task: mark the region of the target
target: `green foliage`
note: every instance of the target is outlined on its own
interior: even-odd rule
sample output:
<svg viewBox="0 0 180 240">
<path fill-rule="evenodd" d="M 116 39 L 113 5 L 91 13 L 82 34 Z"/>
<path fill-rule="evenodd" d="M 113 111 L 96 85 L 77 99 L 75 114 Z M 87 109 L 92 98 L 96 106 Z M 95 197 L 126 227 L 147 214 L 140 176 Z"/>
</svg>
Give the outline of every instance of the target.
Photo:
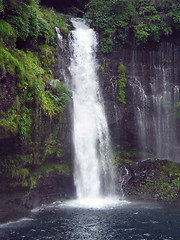
<svg viewBox="0 0 180 240">
<path fill-rule="evenodd" d="M 149 29 L 146 25 L 145 23 L 141 22 L 140 24 L 135 26 L 134 29 L 135 36 L 137 40 L 137 45 L 140 45 L 142 43 L 148 42 L 147 41 L 150 34 L 148 33 Z"/>
<path fill-rule="evenodd" d="M 126 104 L 125 97 L 125 91 L 124 90 L 126 86 L 127 82 L 127 78 L 126 77 L 122 77 L 119 81 L 119 95 L 118 93 L 117 99 L 118 99 L 120 103 Z"/>
<path fill-rule="evenodd" d="M 15 170 L 16 171 L 22 168 L 22 169 L 26 168 L 26 165 L 31 164 L 32 164 L 32 154 L 21 155 L 17 154 L 15 155 L 8 155 L 1 157 L 1 161 L 0 176 L 6 176 L 4 175 L 11 177 L 13 176 Z"/>
<path fill-rule="evenodd" d="M 3 11 L 3 0 L 0 0 L 0 15 Z"/>
<path fill-rule="evenodd" d="M 53 9 L 48 9 L 38 6 L 38 0 L 24 0 L 0 1 L 0 75 L 3 76 L 4 80 L 8 79 L 7 88 L 8 86 L 8 95 L 12 94 L 12 99 L 16 98 L 11 107 L 0 112 L 0 128 L 7 137 L 13 136 L 17 140 L 15 149 L 17 153 L 21 152 L 20 147 L 23 147 L 23 154 L 10 153 L 1 157 L 0 176 L 7 177 L 15 187 L 16 185 L 32 189 L 39 177 L 56 169 L 61 174 L 69 174 L 70 170 L 66 164 L 55 164 L 50 166 L 46 166 L 36 171 L 33 170 L 46 163 L 53 154 L 56 160 L 61 158 L 63 154 L 62 146 L 58 138 L 60 123 L 59 124 L 60 115 L 69 98 L 69 92 L 66 86 L 60 80 L 55 80 L 55 84 L 49 84 L 53 78 L 52 70 L 56 63 L 55 54 L 56 48 L 54 27 L 58 26 L 65 37 L 68 33 L 68 29 L 65 23 L 68 17 L 54 11 Z M 42 140 L 38 133 L 39 128 L 38 123 L 40 116 L 42 121 L 41 124 L 47 123 L 47 118 L 54 118 L 55 126 L 58 121 L 58 129 L 54 131 L 54 125 L 51 126 L 51 131 L 47 130 Z M 7 96 L 0 91 L 0 98 L 2 99 Z M 11 87 L 8 80 L 12 79 L 13 83 Z"/>
<path fill-rule="evenodd" d="M 16 1 L 8 1 L 4 10 L 5 14 L 4 15 L 5 20 L 12 26 L 19 40 L 25 42 L 27 41 L 32 44 L 37 44 L 37 42 L 41 42 L 41 44 L 54 44 L 55 35 L 54 28 L 56 26 L 60 28 L 65 37 L 68 33 L 68 29 L 65 23 L 67 18 L 63 14 L 59 14 L 52 9 L 41 8 L 37 5 L 39 1 L 33 0 L 26 0 L 25 3 L 27 4 L 19 4 L 19 2 L 15 0 Z"/>
<path fill-rule="evenodd" d="M 55 48 L 52 46 L 50 46 L 46 44 L 44 45 L 39 46 L 40 52 L 40 53 L 39 57 L 41 58 L 41 62 L 42 66 L 46 68 L 50 67 L 50 66 L 55 64 Z"/>
<path fill-rule="evenodd" d="M 26 4 L 19 4 L 17 0 L 12 2 L 7 2 L 6 5 L 4 14 L 6 21 L 0 20 L 0 29 L 3 40 L 12 44 L 12 47 L 6 48 L 2 41 L 0 43 L 0 74 L 5 77 L 9 74 L 17 79 L 17 85 L 19 93 L 18 99 L 20 108 L 18 110 L 14 108 L 14 104 L 7 112 L 2 112 L 2 116 L 0 120 L 0 125 L 4 128 L 6 132 L 12 133 L 13 135 L 20 134 L 22 139 L 27 139 L 30 134 L 33 121 L 34 110 L 34 106 L 39 103 L 45 114 L 51 118 L 54 116 L 58 116 L 67 102 L 69 97 L 68 91 L 64 84 L 59 82 L 56 88 L 47 88 L 48 80 L 53 78 L 51 68 L 55 63 L 55 47 L 47 44 L 48 43 L 54 43 L 55 34 L 54 29 L 55 26 L 59 26 L 66 36 L 68 30 L 65 24 L 67 17 L 61 14 L 57 14 L 53 9 L 48 10 L 37 6 L 37 1 L 26 1 Z M 35 52 L 19 50 L 15 47 L 16 37 L 22 41 L 30 43 L 46 42 L 46 44 L 39 45 L 38 52 Z M 14 39 L 10 43 L 9 39 Z"/>
<path fill-rule="evenodd" d="M 54 165 L 53 165 L 55 169 L 57 169 L 60 174 L 66 175 L 70 175 L 71 171 L 69 167 L 67 165 L 63 164 L 56 164 Z"/>
<path fill-rule="evenodd" d="M 104 53 L 108 53 L 112 51 L 114 43 L 113 45 L 113 41 L 112 38 L 103 38 L 101 43 L 102 45 L 102 50 Z"/>
<path fill-rule="evenodd" d="M 53 134 L 50 134 L 48 138 L 46 139 L 44 144 L 45 146 L 44 154 L 44 158 L 45 158 L 50 155 L 51 155 L 56 151 L 57 147 L 57 140 L 54 136 Z"/>
<path fill-rule="evenodd" d="M 121 58 L 118 68 L 118 72 L 119 78 L 118 89 L 119 87 L 117 98 L 120 103 L 126 104 L 125 97 L 125 90 L 124 92 L 127 82 L 127 78 L 125 76 L 126 69 L 124 65 L 123 66 L 123 62 Z"/>
<path fill-rule="evenodd" d="M 120 77 L 124 77 L 125 76 L 126 68 L 123 64 L 123 60 L 121 58 L 120 61 L 118 68 L 118 74 Z"/>
<path fill-rule="evenodd" d="M 61 113 L 63 106 L 64 108 L 66 104 L 69 99 L 69 93 L 66 86 L 62 83 L 63 82 L 58 81 L 57 87 L 46 90 L 43 94 L 42 92 L 40 100 L 42 108 L 43 109 L 45 114 L 49 116 L 51 119 L 56 113 L 57 115 Z"/>
<path fill-rule="evenodd" d="M 49 173 L 55 170 L 58 170 L 59 174 L 62 175 L 70 175 L 71 171 L 69 167 L 65 164 L 49 164 L 47 165 L 43 165 L 35 171 L 31 173 L 30 178 L 30 190 L 32 190 L 32 189 L 35 185 L 38 179 L 39 179 L 45 174 L 47 177 L 49 174 Z"/>
<path fill-rule="evenodd" d="M 45 31 L 47 34 L 48 32 L 48 37 L 51 42 L 53 42 L 55 37 L 54 30 L 55 27 L 59 27 L 60 29 L 60 30 L 65 37 L 67 37 L 69 31 L 65 23 L 68 17 L 62 14 L 58 14 L 53 8 L 49 9 L 45 8 L 40 8 L 39 16 L 40 14 L 41 18 L 41 21 L 43 18 L 46 22 L 46 23 L 42 21 L 42 26 L 43 24 L 46 30 Z"/>
<path fill-rule="evenodd" d="M 169 162 L 167 161 L 163 166 L 159 165 L 159 169 L 161 173 L 162 172 L 164 175 L 172 177 L 172 176 L 175 177 L 180 177 L 180 164 L 175 163 L 171 162 Z"/>
<path fill-rule="evenodd" d="M 173 24 L 173 28 L 174 27 L 178 30 L 180 30 L 180 3 L 175 4 L 174 2 L 169 10 L 168 15 L 170 18 Z"/>
<path fill-rule="evenodd" d="M 155 157 L 154 154 L 153 154 L 149 152 L 137 152 L 136 155 L 138 158 L 144 158 L 142 159 L 147 158 L 154 158 Z"/>
<path fill-rule="evenodd" d="M 95 1 L 96 0 L 91 0 L 87 5 L 87 9 L 88 9 L 87 13 L 85 15 L 86 18 L 88 18 L 92 19 L 92 23 L 93 27 L 99 31 L 102 35 L 102 51 L 106 53 L 112 51 L 114 44 L 115 46 L 118 42 L 122 43 L 126 40 L 128 29 L 129 31 L 129 25 L 133 20 L 136 16 L 135 9 L 128 1 L 124 0 L 116 0 L 118 1 L 110 0 L 104 0 L 106 1 L 101 0 Z"/>
<path fill-rule="evenodd" d="M 21 139 L 25 139 L 30 135 L 32 122 L 32 115 L 31 110 L 26 107 L 22 107 L 19 118 L 19 122 L 18 122 L 20 130 Z"/>
<path fill-rule="evenodd" d="M 15 182 L 14 181 L 14 185 L 16 185 L 20 183 L 23 187 L 28 187 L 28 183 L 27 178 L 28 178 L 30 174 L 28 169 L 26 168 L 22 168 L 18 169 L 14 168 L 12 171 L 12 178 L 13 178 Z"/>
<path fill-rule="evenodd" d="M 59 81 L 56 87 L 49 90 L 45 90 L 45 84 L 52 75 L 49 73 L 49 69 L 44 69 L 40 67 L 39 63 L 38 54 L 30 52 L 25 52 L 17 49 L 13 51 L 13 55 L 4 49 L 3 48 L 0 56 L 1 62 L 0 68 L 5 76 L 7 72 L 13 75 L 16 73 L 18 80 L 18 86 L 21 91 L 22 96 L 22 101 L 25 102 L 27 107 L 31 106 L 35 101 L 39 101 L 43 110 L 44 110 L 45 114 L 51 117 L 57 113 L 58 115 L 67 102 L 69 97 L 68 96 L 68 91 L 64 84 Z M 55 61 L 53 56 L 54 48 L 49 46 L 44 45 L 40 47 L 41 51 L 42 66 L 48 67 L 51 63 Z M 28 129 L 25 135 L 25 129 L 24 127 L 29 125 L 30 121 L 28 109 L 24 108 L 26 111 L 22 110 L 22 115 L 20 119 L 21 132 L 25 137 L 29 131 Z M 46 61 L 45 58 L 50 58 Z"/>
<path fill-rule="evenodd" d="M 1 113 L 3 116 L 4 117 L 0 119 L 0 126 L 4 128 L 7 131 L 5 132 L 9 132 L 13 134 L 14 135 L 16 135 L 18 133 L 19 129 L 18 125 L 19 119 L 19 115 L 18 115 L 16 110 L 12 109 L 10 109 L 6 112 L 8 113 L 5 113 L 1 111 Z"/>
<path fill-rule="evenodd" d="M 30 134 L 32 121 L 31 110 L 25 107 L 22 107 L 21 109 L 21 104 L 19 101 L 19 96 L 17 96 L 15 101 L 11 108 L 6 112 L 7 113 L 1 111 L 1 113 L 3 116 L 0 120 L 0 126 L 4 128 L 6 132 L 11 133 L 14 135 L 20 133 L 22 139 L 27 138 L 29 135 Z"/>
<path fill-rule="evenodd" d="M 2 20 L 0 20 L 0 37 L 4 40 L 6 41 L 11 40 L 12 42 L 12 38 L 15 38 L 14 31 L 10 24 L 9 24 L 6 22 Z M 15 42 L 15 39 L 14 40 Z"/>
<path fill-rule="evenodd" d="M 84 16 L 92 20 L 92 25 L 95 29 L 99 31 L 102 37 L 102 51 L 105 53 L 110 53 L 115 46 L 119 46 L 130 41 L 129 36 L 132 36 L 132 30 L 134 33 L 137 45 L 143 45 L 149 41 L 153 41 L 158 43 L 163 35 L 170 35 L 175 27 L 178 31 L 180 27 L 180 4 L 175 0 L 170 0 L 165 1 L 160 4 L 152 0 L 136 0 L 132 1 L 124 0 L 96 0 L 90 0 L 87 6 L 87 12 Z"/>
<path fill-rule="evenodd" d="M 54 81 L 54 84 L 50 84 L 52 85 L 48 88 L 50 89 L 46 91 L 46 96 L 47 101 L 49 101 L 51 105 L 51 109 L 52 109 L 54 113 L 59 114 L 62 110 L 63 106 L 64 108 L 69 99 L 69 91 L 67 87 L 64 83 L 59 80 L 51 80 Z"/>
<path fill-rule="evenodd" d="M 150 38 L 156 42 L 159 42 L 160 40 L 162 30 L 163 31 L 162 26 L 167 35 L 169 32 L 167 26 L 166 28 L 166 23 L 162 20 L 158 12 L 154 6 L 147 6 L 141 11 L 140 12 L 140 17 L 142 22 L 139 24 L 134 26 L 134 30 L 135 36 L 137 40 L 137 44 L 139 45 L 142 43 L 146 43 L 149 39 Z"/>
<path fill-rule="evenodd" d="M 103 64 L 101 66 L 101 70 L 103 74 L 107 74 L 108 70 L 108 63 L 105 58 L 103 60 Z"/>
<path fill-rule="evenodd" d="M 157 42 L 161 41 L 160 40 L 161 36 L 165 35 L 169 35 L 172 34 L 172 24 L 170 24 L 169 19 L 169 13 L 166 13 L 166 16 L 162 17 L 162 14 L 156 9 L 155 4 L 156 3 L 145 1 L 143 2 L 142 2 L 138 5 L 137 9 L 139 12 L 139 18 L 140 22 L 139 24 L 134 26 L 134 31 L 137 42 L 138 45 L 143 44 L 150 40 Z M 160 10 L 166 12 L 167 12 L 167 6 L 163 6 L 165 7 Z M 169 6 L 168 4 L 168 8 L 171 8 L 170 4 Z"/>
<path fill-rule="evenodd" d="M 134 157 L 134 153 L 130 152 L 129 152 L 121 147 L 120 145 L 117 145 L 117 151 L 116 151 L 113 153 L 114 157 L 113 157 L 115 164 L 117 167 L 125 164 L 129 164 L 132 163 L 132 158 Z"/>
<path fill-rule="evenodd" d="M 26 6 L 22 5 L 19 5 L 15 3 L 16 4 L 10 4 L 8 7 L 9 13 L 6 17 L 6 20 L 15 30 L 17 37 L 24 41 L 26 40 L 29 34 L 29 24 L 30 12 L 28 11 L 27 10 Z"/>
<path fill-rule="evenodd" d="M 177 199 L 179 195 L 180 183 L 180 164 L 175 163 L 167 161 L 160 161 L 156 162 L 157 166 L 158 174 L 155 174 L 155 176 L 149 182 L 148 177 L 145 182 L 141 182 L 142 186 L 140 190 L 145 192 L 146 193 L 147 192 L 152 195 L 157 195 L 159 199 L 173 200 Z"/>
<path fill-rule="evenodd" d="M 57 170 L 60 175 L 70 175 L 71 171 L 69 167 L 65 164 L 50 164 L 46 165 L 43 165 L 36 170 L 34 171 L 30 171 L 28 168 L 24 167 L 18 167 L 20 168 L 14 167 L 11 171 L 11 177 L 13 180 L 13 186 L 17 186 L 18 185 L 24 187 L 28 187 L 30 191 L 31 190 L 32 190 L 36 183 L 38 179 L 40 179 L 44 174 L 47 176 L 48 176 L 50 172 Z"/>
<path fill-rule="evenodd" d="M 5 76 L 7 72 L 8 73 L 11 75 L 13 75 L 16 71 L 19 72 L 21 68 L 20 64 L 16 58 L 9 52 L 8 52 L 6 48 L 1 45 L 0 46 L 0 74 L 4 76 Z"/>
</svg>

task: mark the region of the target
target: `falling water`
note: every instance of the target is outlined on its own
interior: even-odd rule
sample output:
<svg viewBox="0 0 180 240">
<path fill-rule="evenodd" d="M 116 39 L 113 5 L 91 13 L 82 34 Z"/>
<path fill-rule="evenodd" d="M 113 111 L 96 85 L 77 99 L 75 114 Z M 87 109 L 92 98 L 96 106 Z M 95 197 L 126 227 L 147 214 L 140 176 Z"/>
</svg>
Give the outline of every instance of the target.
<svg viewBox="0 0 180 240">
<path fill-rule="evenodd" d="M 158 52 L 153 51 L 148 53 L 149 64 L 149 68 L 142 62 L 138 67 L 136 64 L 139 55 L 133 54 L 133 74 L 135 77 L 131 84 L 133 88 L 135 113 L 137 121 L 137 125 L 139 140 L 139 150 L 145 153 L 150 152 L 157 158 L 178 161 L 180 153 L 180 146 L 178 145 L 175 112 L 175 107 L 179 99 L 179 93 L 178 80 L 176 72 L 176 64 L 175 55 L 176 51 L 171 44 L 163 43 Z M 141 70 L 144 75 L 143 77 L 138 77 L 137 72 Z M 142 59 L 143 61 L 143 54 Z"/>
<path fill-rule="evenodd" d="M 60 29 L 57 27 L 55 27 L 55 30 L 57 35 L 59 47 L 62 49 L 63 45 L 63 38 L 61 34 Z"/>
<path fill-rule="evenodd" d="M 104 195 L 108 196 L 114 193 L 113 174 L 113 167 L 111 161 L 111 150 L 107 123 L 102 99 L 99 87 L 97 73 L 98 64 L 96 60 L 95 52 L 97 45 L 96 33 L 81 19 L 71 19 L 75 29 L 72 31 L 70 37 L 71 61 L 70 67 L 69 69 L 72 77 L 72 81 L 73 115 L 74 130 L 73 135 L 75 154 L 75 167 L 74 180 L 78 199 L 99 199 Z"/>
</svg>

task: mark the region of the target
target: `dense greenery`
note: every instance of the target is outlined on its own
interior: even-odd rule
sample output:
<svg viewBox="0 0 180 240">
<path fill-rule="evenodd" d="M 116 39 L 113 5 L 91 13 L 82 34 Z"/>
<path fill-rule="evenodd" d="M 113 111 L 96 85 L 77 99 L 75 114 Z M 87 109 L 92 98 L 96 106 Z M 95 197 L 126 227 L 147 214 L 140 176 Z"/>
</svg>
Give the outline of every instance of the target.
<svg viewBox="0 0 180 240">
<path fill-rule="evenodd" d="M 68 29 L 66 25 L 67 16 L 56 12 L 52 9 L 47 9 L 38 5 L 39 0 L 13 0 L 0 0 L 0 78 L 3 82 L 0 83 L 0 99 L 2 107 L 0 114 L 0 128 L 4 131 L 6 136 L 17 136 L 24 146 L 24 150 L 20 153 L 13 155 L 2 156 L 0 160 L 1 164 L 0 175 L 10 175 L 24 186 L 27 186 L 27 180 L 33 172 L 34 166 L 42 164 L 49 156 L 54 154 L 55 158 L 61 157 L 63 153 L 59 153 L 61 147 L 58 138 L 59 126 L 51 129 L 51 135 L 48 131 L 39 141 L 36 135 L 39 130 L 38 121 L 51 119 L 59 122 L 61 118 L 61 113 L 67 102 L 69 97 L 69 93 L 67 88 L 62 81 L 56 79 L 55 83 L 51 84 L 54 78 L 52 71 L 56 63 L 55 53 L 57 50 L 54 27 L 58 26 L 66 38 L 68 33 Z M 9 100 L 7 98 L 14 99 L 10 107 L 3 106 L 4 102 Z M 3 84 L 7 85 L 7 91 L 3 91 Z M 7 82 L 11 79 L 11 83 Z"/>
<path fill-rule="evenodd" d="M 180 30 L 180 4 L 178 0 L 163 0 L 161 1 L 149 0 L 90 0 L 87 5 L 87 12 L 84 16 L 92 20 L 92 26 L 101 33 L 102 39 L 102 49 L 104 53 L 108 53 L 112 50 L 114 46 L 121 46 L 126 43 L 132 40 L 133 35 L 135 36 L 135 40 L 137 45 L 143 45 L 148 42 L 153 42 L 158 43 L 163 36 L 170 36 L 174 32 Z"/>
<path fill-rule="evenodd" d="M 48 80 L 53 78 L 51 68 L 55 63 L 54 54 L 55 56 L 54 40 L 55 38 L 54 27 L 59 26 L 62 32 L 67 35 L 68 30 L 65 24 L 66 16 L 58 14 L 52 9 L 48 10 L 40 7 L 35 3 L 38 1 L 23 1 L 27 4 L 28 3 L 31 5 L 19 4 L 15 1 L 7 1 L 3 10 L 3 20 L 0 20 L 0 29 L 1 33 L 0 46 L 0 63 L 1 75 L 5 77 L 9 74 L 16 77 L 19 97 L 19 110 L 17 109 L 17 113 L 22 110 L 21 105 L 23 105 L 23 109 L 27 108 L 31 109 L 32 106 L 39 101 L 41 106 L 45 113 L 51 117 L 57 112 L 58 114 L 67 100 L 67 90 L 60 81 L 58 89 L 55 93 L 52 89 L 47 89 Z M 36 51 L 30 51 L 31 47 L 31 43 Z M 23 50 L 17 48 L 21 45 L 25 49 Z M 60 94 L 61 96 L 57 101 Z M 23 111 L 22 115 L 24 115 Z"/>
<path fill-rule="evenodd" d="M 116 150 L 113 155 L 114 155 L 113 157 L 115 165 L 118 167 L 122 165 L 132 163 L 134 158 L 135 158 L 135 151 L 127 151 L 122 147 L 119 145 L 117 145 L 116 148 Z"/>
<path fill-rule="evenodd" d="M 123 66 L 123 62 L 121 58 L 118 68 L 119 84 L 117 85 L 119 85 L 118 89 L 119 89 L 118 93 L 117 98 L 118 99 L 120 103 L 122 103 L 126 104 L 125 97 L 125 92 L 124 90 L 126 86 L 127 80 L 127 78 L 125 76 L 126 69 L 124 65 Z"/>
<path fill-rule="evenodd" d="M 141 186 L 139 190 L 145 194 L 148 194 L 154 196 L 158 199 L 174 200 L 179 198 L 180 180 L 180 164 L 172 163 L 174 162 L 162 161 L 157 161 L 156 164 L 157 169 L 157 173 L 152 177 L 150 175 L 149 180 L 147 175 L 146 180 L 141 182 Z"/>
</svg>

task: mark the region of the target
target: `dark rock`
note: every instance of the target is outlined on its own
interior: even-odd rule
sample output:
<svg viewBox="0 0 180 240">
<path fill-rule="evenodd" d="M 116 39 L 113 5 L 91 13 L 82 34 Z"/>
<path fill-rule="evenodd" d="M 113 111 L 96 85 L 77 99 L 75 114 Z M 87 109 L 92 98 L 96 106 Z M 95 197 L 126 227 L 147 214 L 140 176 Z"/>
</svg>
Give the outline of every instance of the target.
<svg viewBox="0 0 180 240">
<path fill-rule="evenodd" d="M 39 207 L 43 204 L 48 204 L 54 202 L 52 201 L 66 200 L 75 196 L 75 190 L 73 182 L 73 177 L 71 176 L 59 174 L 58 170 L 54 170 L 56 171 L 50 172 L 48 176 L 44 174 L 36 183 L 35 187 L 29 192 L 31 193 L 27 195 L 27 189 L 20 187 L 9 187 L 10 185 L 4 181 L 4 186 L 0 188 L 1 195 L 0 202 L 0 223 L 15 220 L 23 216 L 27 216 L 29 212 L 32 208 Z"/>
<path fill-rule="evenodd" d="M 135 163 L 125 164 L 126 171 L 122 170 L 125 166 L 119 167 L 117 175 L 117 180 L 116 184 L 120 187 L 117 187 L 118 194 L 122 195 L 122 190 L 126 198 L 133 199 L 150 200 L 157 199 L 155 200 L 172 201 L 180 201 L 180 192 L 175 183 L 173 186 L 172 182 L 175 178 L 176 174 L 169 176 L 163 169 L 167 168 L 168 164 L 175 164 L 174 166 L 176 167 L 176 164 L 169 161 L 165 160 L 160 160 L 150 159 L 148 160 Z M 177 164 L 177 171 L 179 169 Z M 122 184 L 122 178 L 123 180 L 123 186 Z M 117 181 L 120 179 L 121 181 Z"/>
<path fill-rule="evenodd" d="M 52 172 L 51 172 L 47 175 L 42 176 L 37 182 L 33 189 L 28 197 L 28 201 L 30 200 L 32 203 L 33 207 L 36 207 L 36 205 L 40 205 L 44 203 L 49 203 L 53 201 L 60 200 L 67 200 L 68 198 L 72 198 L 75 194 L 75 190 L 73 182 L 73 178 L 72 176 L 62 175 L 56 170 Z"/>
</svg>

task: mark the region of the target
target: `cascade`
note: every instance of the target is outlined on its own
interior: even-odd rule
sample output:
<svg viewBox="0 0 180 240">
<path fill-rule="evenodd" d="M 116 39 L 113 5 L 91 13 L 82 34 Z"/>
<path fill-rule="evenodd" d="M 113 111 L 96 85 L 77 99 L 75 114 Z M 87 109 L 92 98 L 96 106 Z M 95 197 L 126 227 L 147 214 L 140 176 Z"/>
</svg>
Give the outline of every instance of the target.
<svg viewBox="0 0 180 240">
<path fill-rule="evenodd" d="M 57 35 L 58 51 L 58 62 L 59 76 L 60 78 L 64 78 L 63 79 L 67 84 L 68 85 L 69 85 L 68 76 L 68 71 L 67 66 L 68 64 L 66 63 L 69 63 L 69 59 L 67 59 L 67 55 L 70 55 L 67 52 L 67 45 L 66 40 L 65 42 L 59 28 L 57 27 L 55 27 L 56 37 Z"/>
<path fill-rule="evenodd" d="M 177 134 L 175 114 L 175 107 L 179 99 L 178 77 L 176 63 L 176 49 L 170 43 L 163 43 L 157 52 L 153 51 L 148 53 L 148 58 L 146 55 L 147 53 L 142 53 L 142 60 L 147 58 L 149 63 L 145 65 L 142 61 L 138 67 L 137 65 L 139 54 L 134 51 L 132 61 L 134 80 L 130 83 L 133 89 L 135 117 L 137 122 L 137 126 L 139 142 L 139 151 L 153 154 L 156 158 L 173 160 L 177 162 L 180 155 L 180 147 L 177 140 Z M 143 77 L 139 77 L 137 73 L 139 71 L 143 72 Z"/>
<path fill-rule="evenodd" d="M 71 32 L 69 41 L 71 54 L 70 65 L 69 69 L 71 76 L 71 85 L 73 104 L 73 136 L 75 159 L 74 180 L 78 199 L 98 199 L 104 196 L 109 196 L 114 194 L 114 170 L 111 159 L 112 158 L 108 127 L 105 114 L 103 102 L 98 82 L 97 72 L 98 68 L 95 52 L 97 45 L 96 33 L 81 19 L 71 19 L 72 23 L 75 29 Z"/>
<path fill-rule="evenodd" d="M 110 81 L 112 88 L 112 93 L 114 104 L 113 104 L 115 116 L 116 121 L 117 125 L 119 121 L 119 117 L 120 113 L 116 103 L 116 87 L 114 82 L 113 81 L 113 77 L 111 77 Z"/>
<path fill-rule="evenodd" d="M 57 27 L 55 27 L 55 31 L 57 35 L 59 47 L 62 49 L 63 47 L 63 38 L 61 34 L 60 29 Z"/>
</svg>

